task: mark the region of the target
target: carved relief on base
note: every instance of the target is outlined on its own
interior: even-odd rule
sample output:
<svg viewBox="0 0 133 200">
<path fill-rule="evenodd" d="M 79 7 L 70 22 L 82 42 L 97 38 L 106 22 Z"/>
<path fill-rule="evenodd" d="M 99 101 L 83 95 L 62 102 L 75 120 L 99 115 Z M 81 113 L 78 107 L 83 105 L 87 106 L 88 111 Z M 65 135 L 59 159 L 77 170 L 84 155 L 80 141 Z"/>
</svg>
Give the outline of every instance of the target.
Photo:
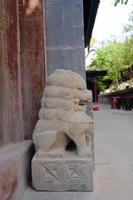
<svg viewBox="0 0 133 200">
<path fill-rule="evenodd" d="M 51 191 L 93 191 L 93 178 L 92 176 L 93 172 L 92 160 L 86 159 L 67 159 L 63 160 L 59 159 L 51 159 L 53 160 L 47 159 L 36 159 L 36 157 L 34 157 L 32 161 L 32 181 L 34 189 L 38 190 Z"/>
</svg>

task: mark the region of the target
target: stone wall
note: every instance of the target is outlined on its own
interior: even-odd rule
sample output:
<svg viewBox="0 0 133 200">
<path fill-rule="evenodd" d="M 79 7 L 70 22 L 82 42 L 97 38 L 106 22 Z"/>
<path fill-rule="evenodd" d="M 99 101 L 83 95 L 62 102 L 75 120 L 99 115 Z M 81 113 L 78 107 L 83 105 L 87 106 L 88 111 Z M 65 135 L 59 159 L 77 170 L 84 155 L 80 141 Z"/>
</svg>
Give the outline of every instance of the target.
<svg viewBox="0 0 133 200">
<path fill-rule="evenodd" d="M 25 1 L 26 5 L 23 5 L 22 0 L 16 1 L 18 0 L 10 1 L 6 0 L 1 2 L 0 9 L 0 114 L 0 147 L 10 143 L 15 143 L 22 140 L 30 138 L 37 119 L 37 115 L 39 108 L 39 104 L 42 93 L 44 86 L 44 65 L 43 32 L 42 19 L 43 21 L 42 12 L 42 7 L 40 3 L 29 15 L 26 15 L 26 6 L 29 6 L 29 0 Z"/>
<path fill-rule="evenodd" d="M 84 51 L 84 47 L 83 14 L 83 1 L 81 0 L 45 0 L 45 5 L 44 9 L 45 13 L 46 35 L 46 39 L 47 67 L 47 71 L 48 75 L 52 73 L 56 68 L 67 68 L 72 70 L 78 73 L 84 77 L 85 77 Z"/>
</svg>

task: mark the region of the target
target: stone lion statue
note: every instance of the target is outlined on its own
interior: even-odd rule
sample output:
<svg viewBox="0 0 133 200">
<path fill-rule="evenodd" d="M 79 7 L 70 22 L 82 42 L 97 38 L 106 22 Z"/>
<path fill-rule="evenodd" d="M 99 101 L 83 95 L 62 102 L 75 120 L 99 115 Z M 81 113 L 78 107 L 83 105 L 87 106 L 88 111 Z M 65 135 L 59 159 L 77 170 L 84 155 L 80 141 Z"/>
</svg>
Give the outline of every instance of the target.
<svg viewBox="0 0 133 200">
<path fill-rule="evenodd" d="M 44 90 L 43 95 L 41 102 L 41 108 L 39 112 L 39 119 L 34 130 L 33 137 L 36 149 L 36 156 L 39 158 L 50 157 L 48 158 L 64 157 L 67 153 L 67 148 L 72 140 L 76 147 L 75 153 L 76 151 L 77 156 L 83 157 L 89 155 L 89 145 L 88 141 L 89 135 L 92 130 L 92 119 L 85 113 L 86 109 L 86 105 L 80 105 L 82 99 L 82 103 L 88 101 L 88 95 L 86 87 L 86 84 L 84 80 L 80 75 L 69 70 L 56 69 L 53 74 L 48 77 L 46 87 Z"/>
</svg>

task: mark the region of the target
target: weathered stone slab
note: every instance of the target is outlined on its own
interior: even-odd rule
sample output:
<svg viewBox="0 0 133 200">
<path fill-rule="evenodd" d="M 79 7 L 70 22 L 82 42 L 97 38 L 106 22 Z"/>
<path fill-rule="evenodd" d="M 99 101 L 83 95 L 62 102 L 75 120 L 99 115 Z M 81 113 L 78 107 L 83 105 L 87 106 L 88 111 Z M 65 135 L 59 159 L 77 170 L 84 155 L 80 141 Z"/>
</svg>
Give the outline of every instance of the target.
<svg viewBox="0 0 133 200">
<path fill-rule="evenodd" d="M 83 158 L 79 158 L 75 157 L 73 160 L 73 158 L 63 159 L 39 159 L 34 156 L 33 160 L 32 161 L 32 182 L 34 189 L 42 191 L 93 191 L 93 163 L 91 159 Z"/>
<path fill-rule="evenodd" d="M 32 158 L 32 154 L 35 152 L 32 152 L 33 148 L 32 141 L 28 140 L 30 141 L 25 141 L 17 144 L 9 145 L 8 146 L 1 149 L 0 152 L 0 200 L 8 200 L 6 199 L 15 200 L 19 200 L 22 198 L 24 191 L 25 191 L 28 184 L 30 173 L 30 163 Z"/>
</svg>

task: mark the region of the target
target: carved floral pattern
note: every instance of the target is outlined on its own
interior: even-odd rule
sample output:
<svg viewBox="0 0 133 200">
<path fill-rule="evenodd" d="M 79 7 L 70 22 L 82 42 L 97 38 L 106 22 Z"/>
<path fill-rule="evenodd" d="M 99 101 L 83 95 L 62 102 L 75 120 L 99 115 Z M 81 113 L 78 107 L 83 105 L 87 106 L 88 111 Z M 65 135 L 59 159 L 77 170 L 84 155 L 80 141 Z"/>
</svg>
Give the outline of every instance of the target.
<svg viewBox="0 0 133 200">
<path fill-rule="evenodd" d="M 90 189 L 86 189 L 92 184 L 88 184 L 91 182 L 92 183 L 92 178 L 90 175 L 90 169 L 92 169 L 87 161 L 81 162 L 75 161 L 67 162 L 69 161 L 64 162 L 64 161 L 49 162 L 43 161 L 45 162 L 39 162 L 35 160 L 34 161 L 33 165 L 34 176 L 33 176 L 35 181 L 37 178 L 39 181 L 39 184 L 34 188 L 38 187 L 41 190 L 55 191 L 72 190 L 80 190 L 82 187 L 86 191 Z"/>
</svg>

